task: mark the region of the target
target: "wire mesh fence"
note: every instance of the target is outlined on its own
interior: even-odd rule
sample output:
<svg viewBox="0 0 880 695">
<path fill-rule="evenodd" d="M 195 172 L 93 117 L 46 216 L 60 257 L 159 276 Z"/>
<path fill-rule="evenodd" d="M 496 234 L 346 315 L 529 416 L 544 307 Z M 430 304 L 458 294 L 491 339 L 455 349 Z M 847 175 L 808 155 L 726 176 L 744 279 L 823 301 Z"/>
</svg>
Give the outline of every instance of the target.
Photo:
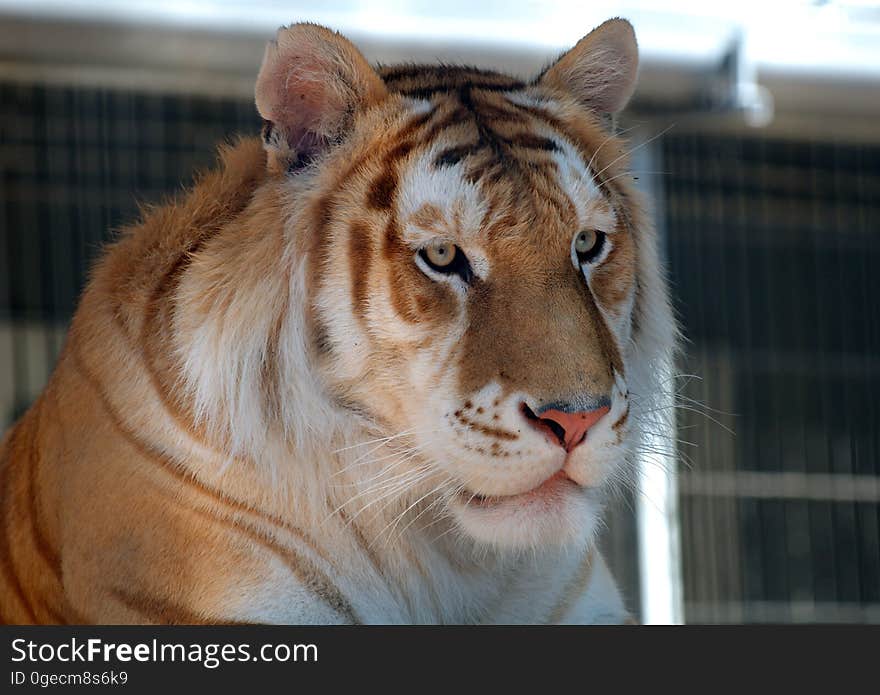
<svg viewBox="0 0 880 695">
<path fill-rule="evenodd" d="M 880 326 L 877 302 L 880 278 L 874 270 L 880 258 L 880 147 L 676 134 L 663 141 L 669 261 L 676 300 L 689 343 L 683 371 L 698 376 L 681 381 L 686 404 L 711 406 L 707 417 L 689 407 L 678 412 L 679 437 L 696 445 L 681 447 L 690 460 L 681 475 L 685 617 L 697 621 L 877 621 L 880 617 L 880 581 L 878 427 L 878 388 L 880 384 Z"/>
</svg>

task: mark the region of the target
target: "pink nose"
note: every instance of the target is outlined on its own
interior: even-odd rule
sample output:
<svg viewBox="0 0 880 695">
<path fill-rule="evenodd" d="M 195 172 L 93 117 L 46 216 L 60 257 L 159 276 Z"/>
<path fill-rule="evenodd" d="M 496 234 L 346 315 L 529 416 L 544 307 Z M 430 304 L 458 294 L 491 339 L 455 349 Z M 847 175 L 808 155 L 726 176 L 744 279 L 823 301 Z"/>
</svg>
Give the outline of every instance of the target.
<svg viewBox="0 0 880 695">
<path fill-rule="evenodd" d="M 553 408 L 540 412 L 540 416 L 534 414 L 524 403 L 521 407 L 526 418 L 533 427 L 548 436 L 554 443 L 558 443 L 568 451 L 572 450 L 585 440 L 588 431 L 611 409 L 607 405 L 589 411 L 567 412 Z"/>
</svg>

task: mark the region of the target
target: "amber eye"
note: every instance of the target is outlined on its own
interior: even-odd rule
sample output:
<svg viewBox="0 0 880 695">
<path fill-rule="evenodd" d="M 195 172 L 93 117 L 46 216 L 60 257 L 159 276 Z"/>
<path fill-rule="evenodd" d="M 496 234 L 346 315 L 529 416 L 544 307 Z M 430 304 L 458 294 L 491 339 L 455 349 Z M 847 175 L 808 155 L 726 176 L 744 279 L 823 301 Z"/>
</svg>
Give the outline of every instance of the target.
<svg viewBox="0 0 880 695">
<path fill-rule="evenodd" d="M 466 256 L 457 246 L 449 242 L 435 242 L 419 250 L 418 255 L 431 270 L 446 275 L 457 274 L 465 283 L 470 283 L 473 278 L 473 272 Z"/>
<path fill-rule="evenodd" d="M 573 242 L 574 251 L 578 259 L 579 263 L 586 263 L 596 259 L 603 248 L 605 236 L 603 232 L 596 230 L 584 230 L 575 235 Z"/>
<path fill-rule="evenodd" d="M 452 264 L 455 259 L 457 249 L 455 245 L 447 242 L 443 243 L 436 243 L 429 246 L 424 249 L 426 257 L 430 264 L 437 269 L 443 269 Z"/>
</svg>

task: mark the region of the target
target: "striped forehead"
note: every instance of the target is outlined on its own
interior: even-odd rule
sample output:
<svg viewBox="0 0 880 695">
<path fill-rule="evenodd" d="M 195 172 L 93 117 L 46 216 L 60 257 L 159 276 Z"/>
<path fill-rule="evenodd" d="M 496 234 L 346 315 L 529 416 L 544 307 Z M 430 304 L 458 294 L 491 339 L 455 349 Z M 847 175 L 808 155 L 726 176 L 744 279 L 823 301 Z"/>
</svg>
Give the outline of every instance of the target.
<svg viewBox="0 0 880 695">
<path fill-rule="evenodd" d="M 558 136 L 559 151 L 551 154 L 556 167 L 556 179 L 559 186 L 573 204 L 581 227 L 590 226 L 612 230 L 614 225 L 605 219 L 613 216 L 613 209 L 600 189 L 587 163 L 582 158 L 578 149 L 564 137 Z M 601 222 L 595 218 L 601 217 Z"/>
<path fill-rule="evenodd" d="M 534 200 L 537 192 L 528 173 L 535 161 L 518 161 L 515 154 L 520 147 L 528 160 L 538 157 L 553 183 L 571 204 L 581 225 L 608 226 L 597 223 L 596 216 L 607 217 L 610 209 L 579 149 L 562 134 L 537 119 L 523 117 L 513 134 L 495 134 L 509 149 L 494 169 L 487 169 L 488 175 L 473 177 L 471 159 L 493 157 L 491 144 L 483 141 L 493 124 L 484 122 L 470 128 L 460 126 L 473 124 L 479 116 L 476 112 L 473 120 L 458 120 L 450 127 L 439 133 L 408 161 L 397 191 L 397 216 L 404 224 L 407 238 L 417 244 L 428 238 L 440 238 L 450 241 L 463 241 L 479 235 L 489 221 L 485 216 L 494 206 L 489 202 L 501 187 L 507 194 L 506 208 L 514 208 Z M 524 105 L 522 92 L 500 94 L 512 111 Z M 414 104 L 413 115 L 424 113 L 425 102 L 420 100 Z M 541 102 L 544 109 L 552 108 L 552 102 Z"/>
<path fill-rule="evenodd" d="M 427 148 L 414 159 L 401 179 L 397 200 L 397 216 L 403 221 L 406 236 L 418 244 L 429 238 L 440 238 L 450 241 L 461 241 L 477 236 L 483 226 L 488 206 L 485 193 L 479 184 L 468 180 L 461 165 L 437 167 L 436 162 L 437 155 L 444 149 L 444 145 L 436 143 Z"/>
</svg>

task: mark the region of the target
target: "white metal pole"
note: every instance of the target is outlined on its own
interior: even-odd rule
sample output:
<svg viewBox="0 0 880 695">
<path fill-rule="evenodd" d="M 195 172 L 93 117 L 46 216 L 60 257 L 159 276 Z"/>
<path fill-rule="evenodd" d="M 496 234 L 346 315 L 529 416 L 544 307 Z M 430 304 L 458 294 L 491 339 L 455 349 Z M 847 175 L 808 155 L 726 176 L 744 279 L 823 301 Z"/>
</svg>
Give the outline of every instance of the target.
<svg viewBox="0 0 880 695">
<path fill-rule="evenodd" d="M 682 578 L 677 473 L 674 435 L 664 438 L 647 434 L 646 451 L 662 451 L 667 453 L 642 453 L 638 464 L 636 505 L 641 607 L 641 623 L 646 624 L 679 624 L 683 622 Z M 666 232 L 664 223 L 663 188 L 658 172 L 662 171 L 662 152 L 657 140 L 647 141 L 656 134 L 640 129 L 632 139 L 632 171 L 638 173 L 638 183 L 651 202 L 662 259 L 665 255 Z M 668 392 L 661 395 L 662 402 L 657 405 L 669 414 L 668 423 L 672 433 L 675 427 L 673 381 L 667 379 Z M 668 372 L 672 375 L 672 364 Z"/>
</svg>

